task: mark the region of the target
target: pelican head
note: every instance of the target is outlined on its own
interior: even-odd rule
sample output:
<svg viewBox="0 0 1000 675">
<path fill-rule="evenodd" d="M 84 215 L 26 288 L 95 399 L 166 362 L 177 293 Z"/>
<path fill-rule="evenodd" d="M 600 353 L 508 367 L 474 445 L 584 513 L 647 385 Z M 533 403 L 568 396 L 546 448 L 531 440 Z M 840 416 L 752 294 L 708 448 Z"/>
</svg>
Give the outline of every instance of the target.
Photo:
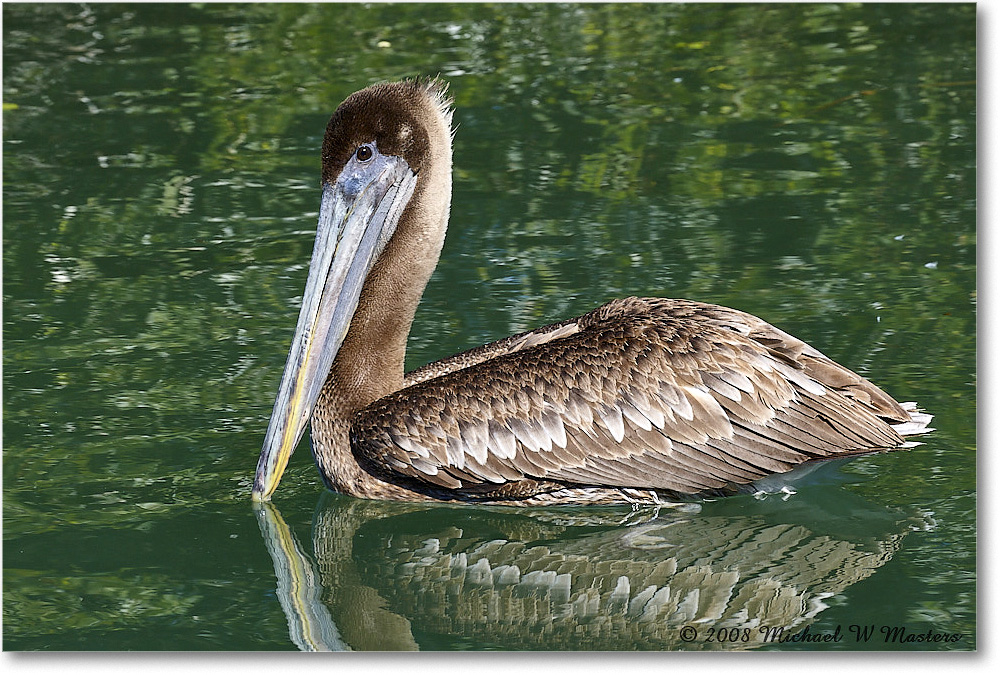
<svg viewBox="0 0 1000 675">
<path fill-rule="evenodd" d="M 341 395 L 359 408 L 402 385 L 405 339 L 420 295 L 437 261 L 446 230 L 451 196 L 451 111 L 444 84 L 434 79 L 377 84 L 349 96 L 336 110 L 327 127 L 322 149 L 322 189 L 315 243 L 296 328 L 257 467 L 252 496 L 255 501 L 268 500 L 277 487 L 289 459 L 303 435 L 317 401 L 349 333 L 364 353 L 351 353 L 352 361 L 379 360 L 379 378 L 357 377 L 343 385 Z M 370 325 L 369 315 L 390 316 L 389 325 Z M 376 391 L 359 391 L 362 383 L 371 390 L 373 378 Z M 376 302 L 379 312 L 368 310 Z"/>
</svg>

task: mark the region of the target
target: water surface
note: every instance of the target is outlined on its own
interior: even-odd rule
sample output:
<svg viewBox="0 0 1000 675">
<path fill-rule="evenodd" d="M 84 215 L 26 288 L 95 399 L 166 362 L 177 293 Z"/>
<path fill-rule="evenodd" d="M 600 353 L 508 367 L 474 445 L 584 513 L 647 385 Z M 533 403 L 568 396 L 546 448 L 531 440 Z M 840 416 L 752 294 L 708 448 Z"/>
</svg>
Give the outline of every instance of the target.
<svg viewBox="0 0 1000 675">
<path fill-rule="evenodd" d="M 124 649 L 971 649 L 976 647 L 975 5 L 6 5 L 4 11 L 3 393 L 4 647 L 9 650 Z M 619 509 L 541 512 L 375 504 L 324 493 L 304 441 L 270 508 L 254 512 L 249 499 L 252 474 L 298 310 L 318 207 L 319 146 L 328 116 L 346 95 L 376 80 L 440 73 L 456 100 L 455 190 L 449 239 L 417 315 L 407 357 L 408 367 L 587 310 L 623 294 L 684 297 L 733 306 L 757 314 L 935 415 L 936 432 L 915 450 L 869 457 L 822 471 L 788 500 L 739 497 L 652 516 Z M 761 640 L 767 626 L 844 638 L 821 643 Z M 858 638 L 851 625 L 896 628 L 896 641 Z M 955 641 L 903 642 L 904 634 L 959 636 Z"/>
</svg>

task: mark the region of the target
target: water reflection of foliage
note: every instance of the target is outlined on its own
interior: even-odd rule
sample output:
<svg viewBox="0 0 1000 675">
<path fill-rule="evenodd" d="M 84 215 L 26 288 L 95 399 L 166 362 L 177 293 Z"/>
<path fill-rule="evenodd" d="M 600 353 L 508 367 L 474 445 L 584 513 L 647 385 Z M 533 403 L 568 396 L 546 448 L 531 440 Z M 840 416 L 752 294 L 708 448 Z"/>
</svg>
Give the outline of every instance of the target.
<svg viewBox="0 0 1000 675">
<path fill-rule="evenodd" d="M 975 7 L 971 5 L 337 5 L 4 5 L 4 102 L 4 190 L 4 515 L 6 536 L 81 523 L 135 525 L 191 505 L 242 497 L 272 397 L 310 253 L 320 138 L 328 113 L 346 94 L 373 80 L 440 71 L 458 101 L 454 225 L 411 338 L 410 366 L 590 308 L 613 295 L 640 294 L 694 297 L 756 312 L 934 412 L 942 441 L 917 452 L 868 460 L 867 489 L 904 501 L 912 494 L 951 494 L 953 513 L 974 509 L 975 203 Z M 315 491 L 315 475 L 304 460 L 293 472 L 282 489 Z M 960 535 L 965 550 L 975 550 L 973 530 Z"/>
<path fill-rule="evenodd" d="M 61 630 L 84 631 L 94 628 L 117 630 L 155 619 L 190 615 L 191 608 L 201 599 L 196 595 L 164 592 L 167 580 L 166 575 L 122 574 L 109 574 L 86 576 L 47 577 L 41 573 L 16 570 L 5 575 L 6 590 L 4 594 L 5 618 L 14 624 L 9 636 L 36 636 L 30 625 L 61 625 Z"/>
<path fill-rule="evenodd" d="M 873 86 L 886 61 L 847 60 L 852 52 L 881 54 L 906 36 L 970 22 L 943 21 L 939 11 L 960 16 L 967 8 L 889 10 L 843 6 L 664 7 L 447 7 L 251 7 L 233 23 L 235 9 L 133 8 L 126 14 L 60 7 L 36 10 L 41 17 L 78 12 L 67 24 L 68 44 L 113 69 L 135 67 L 128 58 L 108 59 L 109 47 L 181 38 L 201 53 L 183 71 L 196 85 L 173 105 L 161 105 L 169 90 L 87 92 L 97 110 L 94 137 L 120 143 L 118 119 L 138 114 L 154 123 L 197 111 L 189 140 L 167 132 L 161 148 L 108 154 L 115 193 L 74 198 L 74 185 L 66 185 L 63 218 L 37 218 L 40 237 L 7 238 L 8 305 L 19 321 L 6 323 L 7 338 L 33 340 L 31 352 L 7 351 L 11 370 L 31 373 L 22 406 L 14 392 L 8 415 L 45 406 L 44 390 L 81 387 L 65 374 L 82 364 L 95 374 L 82 395 L 113 389 L 128 361 L 131 385 L 109 403 L 148 409 L 184 403 L 168 382 L 189 382 L 200 372 L 242 374 L 237 391 L 209 375 L 198 399 L 217 413 L 244 410 L 267 388 L 246 388 L 261 378 L 253 358 L 275 330 L 254 315 L 281 313 L 297 292 L 308 248 L 308 219 L 290 236 L 283 221 L 241 217 L 244 212 L 281 214 L 313 208 L 307 182 L 280 178 L 281 169 L 312 165 L 321 123 L 298 135 L 301 110 L 318 120 L 360 79 L 394 75 L 381 61 L 406 63 L 414 12 L 429 26 L 419 46 L 452 64 L 479 65 L 455 84 L 460 124 L 455 224 L 437 286 L 475 286 L 509 317 L 505 324 L 479 319 L 438 292 L 429 302 L 435 311 L 417 326 L 413 363 L 587 309 L 607 297 L 629 293 L 681 295 L 736 304 L 792 329 L 803 323 L 836 358 L 839 344 L 859 346 L 851 361 L 862 364 L 898 336 L 945 330 L 949 354 L 968 354 L 974 339 L 969 293 L 974 273 L 972 121 L 967 80 L 971 55 L 948 49 L 896 51 L 890 65 L 905 63 L 910 78 L 824 110 L 845 89 Z M 327 52 L 345 24 L 353 29 L 335 53 L 342 79 L 309 70 L 312 60 L 285 58 L 289 43 L 310 55 Z M 204 172 L 222 172 L 222 179 L 178 175 L 169 168 L 194 151 Z M 885 137 L 886 124 L 900 114 L 917 115 L 904 139 Z M 69 118 L 64 99 L 50 109 L 24 106 L 25 125 L 42 112 Z M 883 327 L 877 333 L 841 323 L 846 315 L 870 327 L 875 302 Z M 24 76 L 7 85 L 29 99 L 43 95 Z M 73 166 L 75 143 L 56 143 L 56 159 Z M 210 97 L 237 87 L 237 105 L 210 105 Z M 869 187 L 852 184 L 849 168 L 870 167 Z M 889 184 L 912 186 L 905 201 L 879 193 Z M 857 268 L 857 251 L 869 251 L 862 280 L 845 278 Z M 18 153 L 9 156 L 15 168 L 49 164 Z M 48 189 L 46 177 L 28 170 L 22 178 Z M 197 201 L 200 219 L 185 218 L 184 202 Z M 73 364 L 69 369 L 39 368 L 36 359 Z M 940 226 L 956 229 L 951 245 L 942 246 Z M 956 31 L 940 36 L 961 45 L 968 36 Z M 277 175 L 277 182 L 251 180 L 256 171 Z M 773 244 L 794 241 L 776 260 Z M 59 359 L 44 348 L 48 339 L 58 345 Z M 381 39 L 393 45 L 389 53 L 372 46 Z M 177 354 L 197 354 L 186 369 Z M 274 273 L 291 264 L 294 280 Z M 243 85 L 265 83 L 255 94 Z"/>
</svg>

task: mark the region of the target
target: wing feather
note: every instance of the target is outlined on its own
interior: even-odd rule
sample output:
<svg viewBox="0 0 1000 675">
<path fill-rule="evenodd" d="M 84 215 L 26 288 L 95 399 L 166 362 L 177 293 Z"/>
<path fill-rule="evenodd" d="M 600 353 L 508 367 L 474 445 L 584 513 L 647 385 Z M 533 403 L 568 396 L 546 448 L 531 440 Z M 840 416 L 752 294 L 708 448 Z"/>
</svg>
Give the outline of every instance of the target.
<svg viewBox="0 0 1000 675">
<path fill-rule="evenodd" d="M 481 491 L 486 484 L 524 481 L 558 485 L 635 488 L 694 493 L 748 483 L 772 473 L 787 471 L 803 461 L 901 445 L 902 439 L 883 418 L 899 421 L 898 404 L 868 381 L 827 359 L 817 350 L 750 315 L 720 307 L 684 301 L 630 298 L 609 303 L 582 317 L 494 343 L 423 368 L 406 381 L 411 385 L 378 401 L 359 412 L 351 426 L 355 452 L 403 477 L 460 490 Z"/>
</svg>

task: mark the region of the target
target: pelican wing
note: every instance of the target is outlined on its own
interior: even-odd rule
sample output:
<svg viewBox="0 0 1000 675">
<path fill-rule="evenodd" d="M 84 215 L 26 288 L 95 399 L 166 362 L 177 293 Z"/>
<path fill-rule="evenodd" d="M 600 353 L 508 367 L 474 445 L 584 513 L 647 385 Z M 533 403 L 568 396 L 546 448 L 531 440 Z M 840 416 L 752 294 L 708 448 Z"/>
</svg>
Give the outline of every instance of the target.
<svg viewBox="0 0 1000 675">
<path fill-rule="evenodd" d="M 655 489 L 681 493 L 697 493 L 750 482 L 769 474 L 786 471 L 805 461 L 901 445 L 902 437 L 884 420 L 905 421 L 910 418 L 897 403 L 865 379 L 840 366 L 811 347 L 751 315 L 718 306 L 679 300 L 629 298 L 613 301 L 584 316 L 494 343 L 425 367 L 408 376 L 409 386 L 377 401 L 360 412 L 351 426 L 352 445 L 359 456 L 402 476 L 438 486 L 480 494 L 518 483 Z"/>
</svg>

